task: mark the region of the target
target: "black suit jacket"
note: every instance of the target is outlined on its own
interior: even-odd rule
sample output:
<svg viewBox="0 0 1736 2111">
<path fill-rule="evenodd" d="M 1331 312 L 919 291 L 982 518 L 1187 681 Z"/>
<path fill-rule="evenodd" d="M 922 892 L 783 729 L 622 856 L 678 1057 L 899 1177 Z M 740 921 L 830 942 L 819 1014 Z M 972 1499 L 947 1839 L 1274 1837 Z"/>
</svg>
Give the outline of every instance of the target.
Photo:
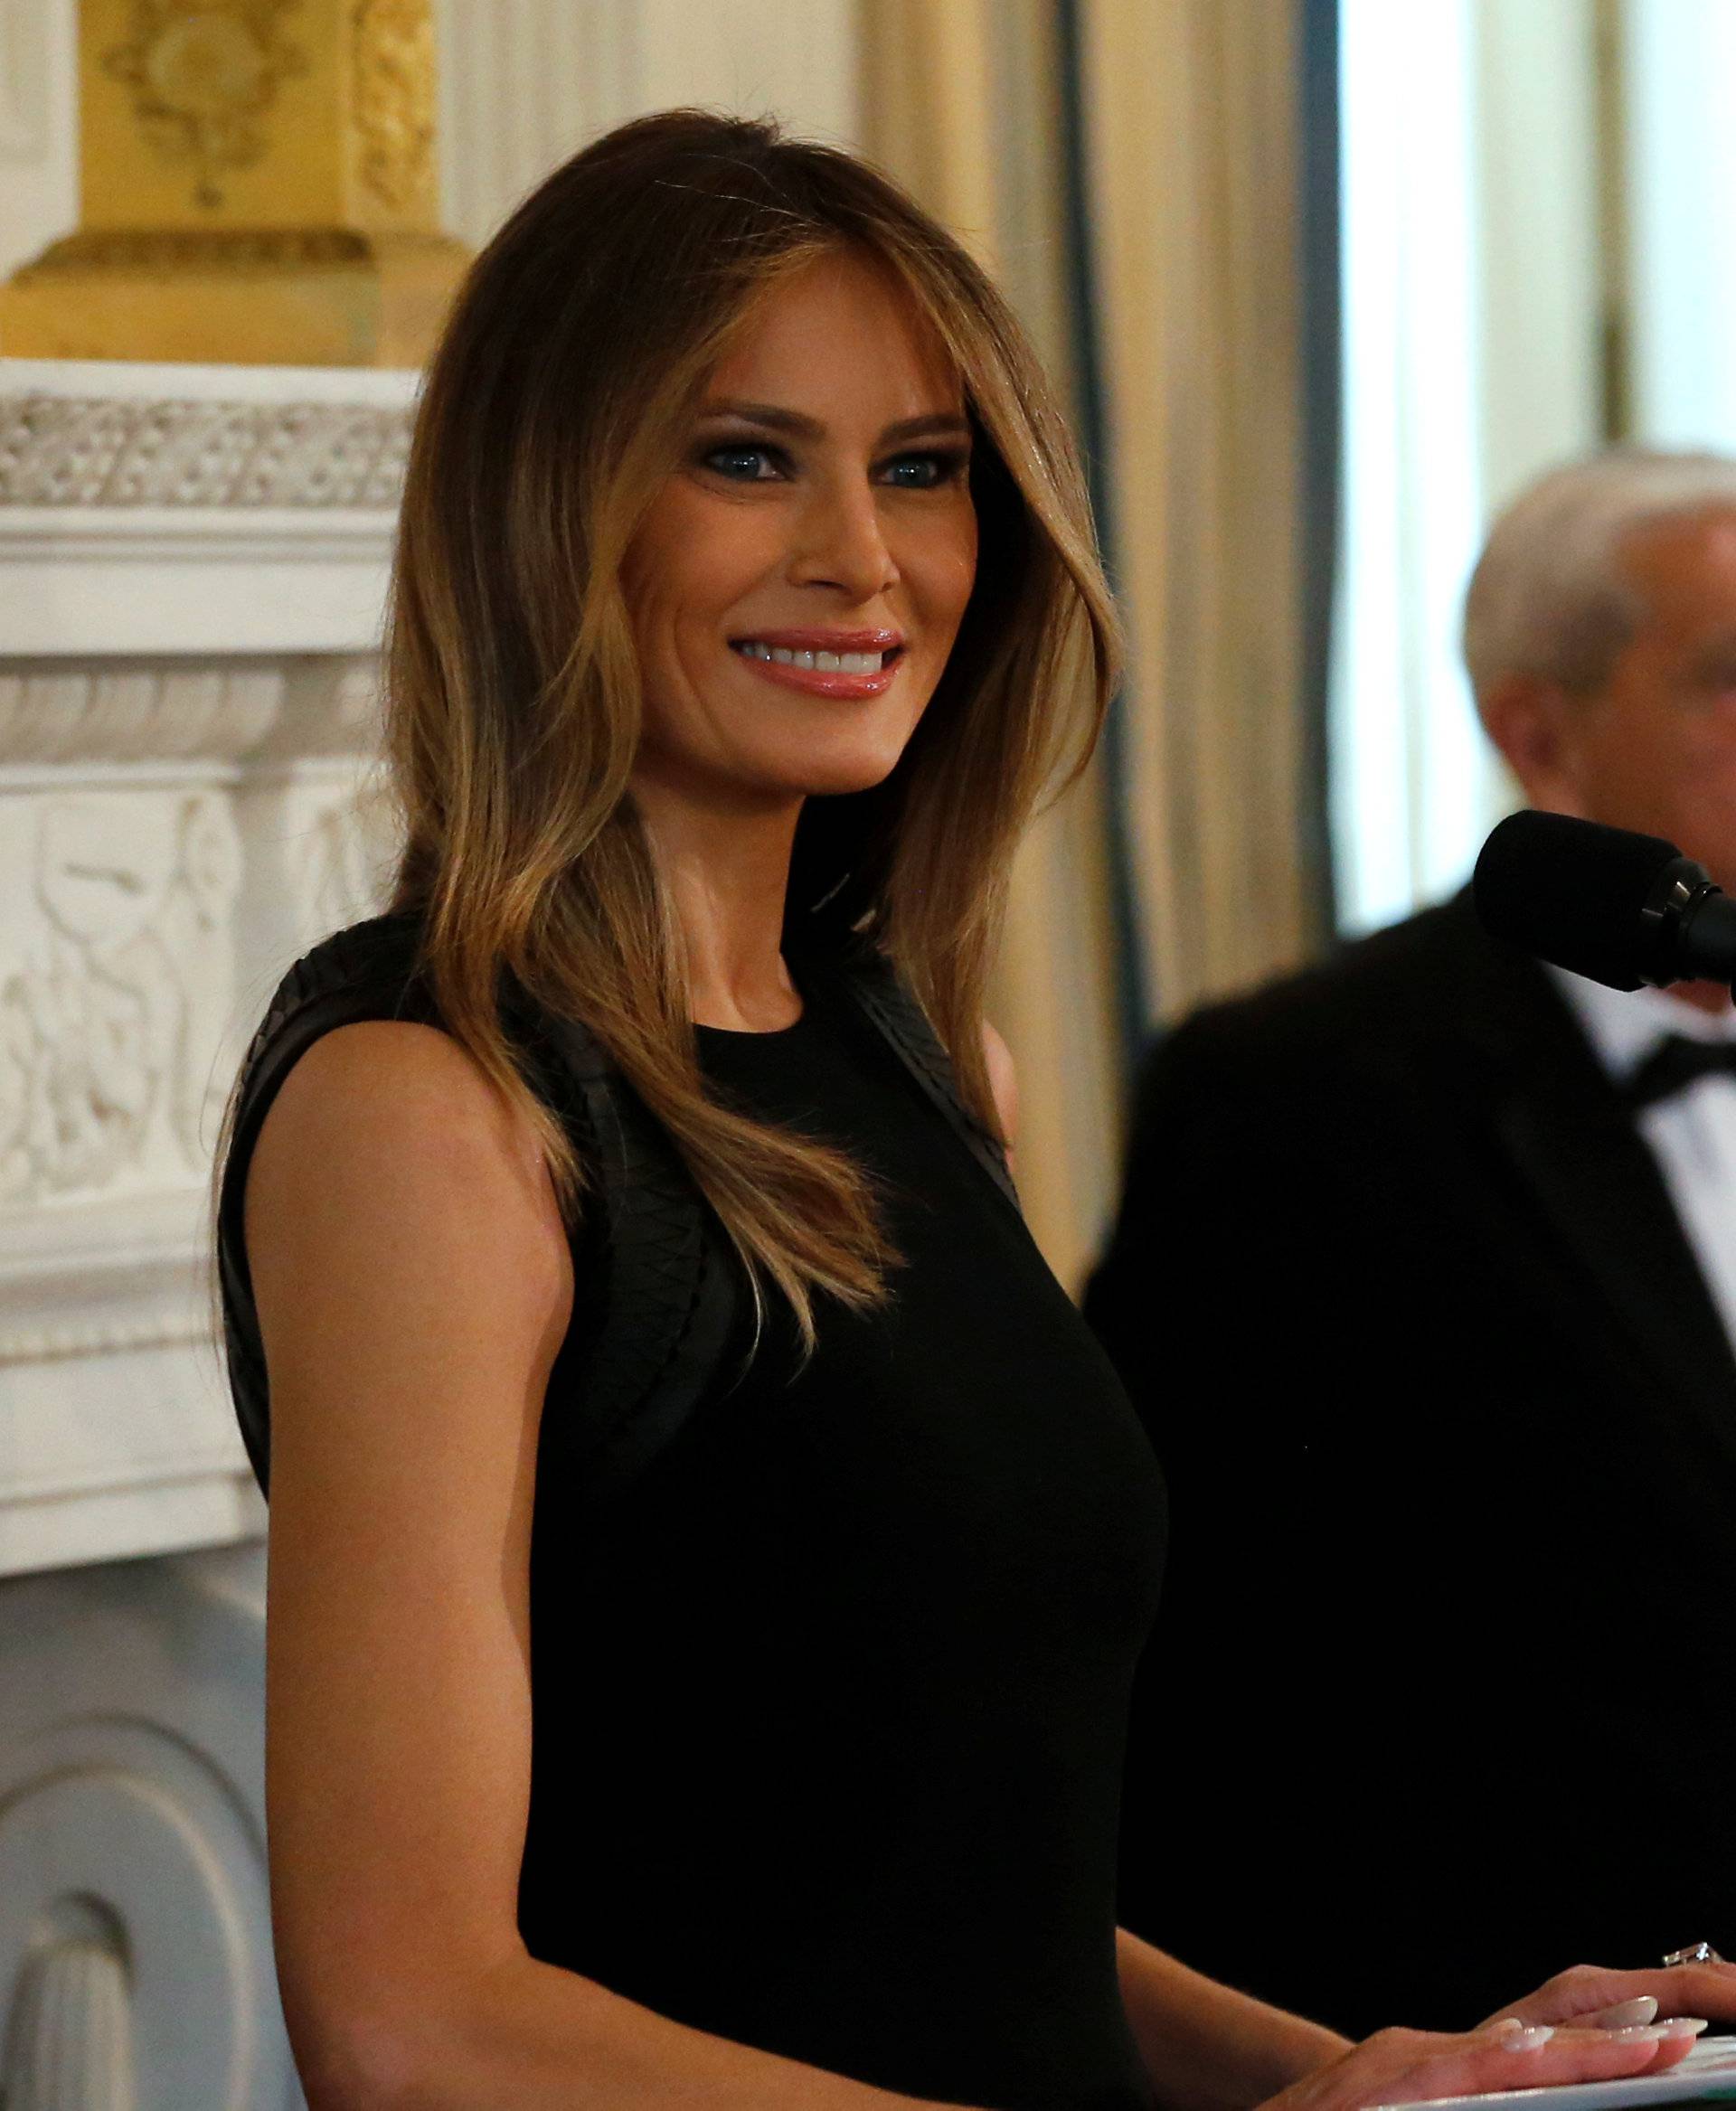
<svg viewBox="0 0 1736 2111">
<path fill-rule="evenodd" d="M 1204 1970 L 1359 2035 L 1390 2021 L 1461 2029 L 1572 1961 L 1637 1965 L 1702 1937 L 1736 1956 L 1736 1361 L 1652 1157 L 1563 1002 L 1537 965 L 1486 939 L 1462 900 L 1361 943 L 1320 971 L 1197 1016 L 1159 1045 L 1144 1077 L 1122 1215 L 1086 1306 L 1143 1413 L 1172 1485 L 1172 1552 L 1165 1604 L 1137 1689 L 1126 1794 L 1121 1914 L 1129 1925 Z"/>
</svg>

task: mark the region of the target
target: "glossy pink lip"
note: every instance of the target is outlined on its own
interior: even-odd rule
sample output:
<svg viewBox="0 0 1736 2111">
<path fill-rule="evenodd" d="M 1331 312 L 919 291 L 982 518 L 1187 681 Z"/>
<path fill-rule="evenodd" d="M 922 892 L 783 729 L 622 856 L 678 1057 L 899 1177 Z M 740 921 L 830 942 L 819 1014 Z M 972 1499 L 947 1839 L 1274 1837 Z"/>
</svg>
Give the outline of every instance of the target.
<svg viewBox="0 0 1736 2111">
<path fill-rule="evenodd" d="M 805 627 L 745 632 L 731 642 L 736 645 L 757 641 L 772 648 L 796 651 L 865 652 L 900 651 L 905 643 L 903 633 L 892 628 L 854 629 Z"/>
</svg>

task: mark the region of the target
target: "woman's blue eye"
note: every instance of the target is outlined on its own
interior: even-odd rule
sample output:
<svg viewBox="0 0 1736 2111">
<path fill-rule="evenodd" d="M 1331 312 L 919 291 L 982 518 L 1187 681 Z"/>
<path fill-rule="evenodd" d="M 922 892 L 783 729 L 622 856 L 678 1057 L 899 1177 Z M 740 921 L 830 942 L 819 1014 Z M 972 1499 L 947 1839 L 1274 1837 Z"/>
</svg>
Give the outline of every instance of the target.
<svg viewBox="0 0 1736 2111">
<path fill-rule="evenodd" d="M 885 465 L 882 473 L 883 481 L 896 487 L 917 490 L 931 489 L 951 480 L 963 466 L 963 457 L 939 454 L 909 454 L 895 458 Z"/>
<path fill-rule="evenodd" d="M 705 467 L 729 480 L 741 482 L 776 481 L 791 475 L 791 462 L 781 448 L 760 443 L 736 443 L 708 448 L 701 457 Z M 941 452 L 911 453 L 891 458 L 876 471 L 877 480 L 894 488 L 917 491 L 931 490 L 956 479 L 965 469 L 967 457 Z"/>
<path fill-rule="evenodd" d="M 704 457 L 705 465 L 721 475 L 737 481 L 766 480 L 777 473 L 771 450 L 762 446 L 737 445 L 710 449 Z"/>
</svg>

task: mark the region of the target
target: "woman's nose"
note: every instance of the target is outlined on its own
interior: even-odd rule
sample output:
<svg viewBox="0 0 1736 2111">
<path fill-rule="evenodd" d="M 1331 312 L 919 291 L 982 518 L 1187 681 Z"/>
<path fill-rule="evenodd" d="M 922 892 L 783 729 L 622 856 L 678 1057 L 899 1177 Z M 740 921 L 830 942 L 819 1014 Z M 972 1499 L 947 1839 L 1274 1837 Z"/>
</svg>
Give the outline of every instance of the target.
<svg viewBox="0 0 1736 2111">
<path fill-rule="evenodd" d="M 818 495 L 806 509 L 791 574 L 797 583 L 835 586 L 854 602 L 869 601 L 898 580 L 898 568 L 887 542 L 873 489 L 865 486 Z"/>
</svg>

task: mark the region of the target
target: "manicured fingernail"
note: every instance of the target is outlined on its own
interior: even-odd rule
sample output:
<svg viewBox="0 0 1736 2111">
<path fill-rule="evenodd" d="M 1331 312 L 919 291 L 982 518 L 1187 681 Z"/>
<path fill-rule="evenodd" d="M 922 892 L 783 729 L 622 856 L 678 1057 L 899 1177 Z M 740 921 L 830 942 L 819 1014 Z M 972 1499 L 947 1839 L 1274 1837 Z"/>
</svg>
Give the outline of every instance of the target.
<svg viewBox="0 0 1736 2111">
<path fill-rule="evenodd" d="M 1707 2019 L 1685 2017 L 1666 2018 L 1657 2026 L 1665 2039 L 1697 2038 L 1710 2027 Z"/>
<path fill-rule="evenodd" d="M 1656 1997 L 1643 1996 L 1613 2006 L 1599 2013 L 1593 2020 L 1598 2026 L 1611 2031 L 1650 2023 L 1657 2015 L 1658 2003 Z"/>
<path fill-rule="evenodd" d="M 1613 2041 L 1628 2043 L 1649 2042 L 1656 2043 L 1661 2041 L 1669 2031 L 1666 2024 L 1652 2023 L 1647 2025 L 1620 2028 L 1611 2031 L 1609 2034 Z"/>
<path fill-rule="evenodd" d="M 1553 2026 L 1545 2025 L 1521 2025 L 1516 2029 L 1505 2031 L 1502 2040 L 1502 2050 L 1514 2052 L 1524 2052 L 1537 2050 L 1549 2042 L 1555 2033 Z"/>
</svg>

